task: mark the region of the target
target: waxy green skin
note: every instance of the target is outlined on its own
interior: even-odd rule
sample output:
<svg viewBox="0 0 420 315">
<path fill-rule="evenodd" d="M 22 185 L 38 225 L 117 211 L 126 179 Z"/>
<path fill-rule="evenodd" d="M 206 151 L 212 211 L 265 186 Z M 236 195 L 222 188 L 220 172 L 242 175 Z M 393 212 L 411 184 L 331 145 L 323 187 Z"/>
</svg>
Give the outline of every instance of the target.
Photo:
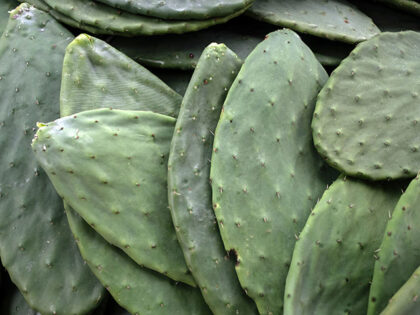
<svg viewBox="0 0 420 315">
<path fill-rule="evenodd" d="M 373 23 L 371 19 L 351 4 L 344 0 L 256 0 L 252 7 L 247 12 L 248 15 L 259 20 L 276 25 L 293 29 L 293 30 L 333 40 L 341 41 L 352 44 L 367 40 L 381 31 Z"/>
<path fill-rule="evenodd" d="M 74 209 L 100 234 L 110 243 L 120 248 L 139 264 L 166 275 L 172 279 L 194 285 L 194 281 L 186 266 L 182 251 L 179 245 L 168 208 L 167 193 L 167 160 L 175 122 L 175 118 L 145 111 L 127 111 L 107 109 L 98 109 L 83 112 L 70 116 L 64 117 L 46 125 L 41 124 L 32 145 L 37 159 L 47 173 L 60 196 Z"/>
<path fill-rule="evenodd" d="M 109 291 L 117 303 L 126 309 L 132 314 L 151 315 L 210 315 L 211 313 L 198 290 L 182 283 L 176 283 L 167 277 L 138 265 L 122 251 L 108 243 L 98 234 L 72 209 L 66 204 L 66 212 L 73 232 L 75 236 L 81 253 L 87 263 L 98 278 Z"/>
<path fill-rule="evenodd" d="M 0 3 L 0 37 L 3 32 L 7 25 L 7 24 L 9 17 L 9 11 L 17 7 L 20 4 L 15 0 L 2 0 Z"/>
<path fill-rule="evenodd" d="M 211 171 L 213 205 L 226 251 L 237 253 L 236 271 L 241 284 L 249 296 L 254 299 L 261 314 L 281 314 L 283 306 L 283 290 L 296 238 L 316 201 L 335 174 L 330 172 L 312 146 L 310 123 L 317 94 L 327 78 L 327 74 L 310 50 L 293 31 L 284 30 L 271 33 L 248 57 L 228 93 L 215 134 Z"/>
<path fill-rule="evenodd" d="M 61 70 L 66 45 L 73 39 L 71 34 L 47 14 L 24 4 L 11 13 L 8 25 L 0 41 L 0 95 L 0 146 L 2 150 L 0 157 L 0 251 L 2 263 L 8 271 L 12 280 L 20 290 L 31 307 L 44 314 L 79 314 L 88 312 L 95 308 L 105 293 L 103 288 L 82 260 L 69 228 L 61 200 L 50 183 L 48 178 L 33 156 L 30 146 L 37 120 L 52 120 L 59 117 L 59 97 Z"/>
<path fill-rule="evenodd" d="M 389 300 L 408 279 L 420 264 L 420 245 L 418 241 L 420 237 L 420 232 L 418 224 L 420 221 L 420 180 L 418 175 L 410 184 L 405 192 L 401 197 L 393 212 L 392 217 L 388 223 L 384 234 L 382 243 L 379 248 L 378 259 L 376 262 L 370 292 L 368 310 L 367 315 L 379 314 L 386 306 Z"/>
<path fill-rule="evenodd" d="M 366 182 L 341 175 L 324 194 L 313 210 L 300 235 L 295 247 L 285 289 L 285 314 L 362 314 L 366 312 L 368 301 L 370 282 L 375 262 L 375 257 L 390 216 L 401 194 L 401 183 L 376 183 Z"/>
<path fill-rule="evenodd" d="M 41 0 L 55 11 L 66 17 L 79 23 L 80 28 L 85 29 L 84 26 L 93 27 L 97 34 L 106 34 L 126 36 L 145 35 L 159 35 L 171 33 L 178 34 L 200 30 L 214 25 L 224 23 L 233 18 L 243 13 L 248 7 L 238 11 L 228 16 L 213 18 L 205 20 L 184 21 L 180 20 L 165 20 L 141 15 L 137 15 L 125 12 L 100 3 L 88 0 Z M 67 22 L 63 18 L 62 22 Z"/>
<path fill-rule="evenodd" d="M 150 73 L 110 46 L 96 38 L 85 35 L 79 35 L 68 47 L 64 60 L 61 94 L 61 115 L 68 115 L 76 114 L 81 111 L 112 106 L 116 109 L 124 109 L 128 108 L 146 111 L 162 111 L 166 112 L 175 104 L 178 111 L 180 96 L 172 91 L 159 80 Z M 66 205 L 70 226 L 76 238 L 83 257 L 92 268 L 93 272 L 119 303 L 134 314 L 138 312 L 142 314 L 148 310 L 156 311 L 156 306 L 161 303 L 152 292 L 164 292 L 166 297 L 163 303 L 170 306 L 157 310 L 163 314 L 178 312 L 188 313 L 192 303 L 185 303 L 185 295 L 193 294 L 193 303 L 205 304 L 197 290 L 187 289 L 184 285 L 173 286 L 168 278 L 159 275 L 155 272 L 135 264 L 124 252 L 109 244 L 88 225 L 70 206 Z M 137 86 L 138 93 L 129 94 L 121 93 L 120 98 L 121 102 L 108 103 L 113 97 L 112 93 L 118 93 L 118 90 L 111 91 L 103 89 L 104 78 L 110 77 L 110 73 L 106 72 L 112 66 L 112 77 L 106 86 L 112 89 L 111 84 L 118 84 L 123 90 L 125 86 Z M 85 92 L 90 94 L 89 103 L 83 102 L 83 92 L 74 93 L 74 77 L 83 77 L 83 83 L 79 88 L 89 87 Z M 168 302 L 169 297 L 181 296 L 180 302 Z M 107 59 L 107 64 L 97 64 L 97 60 Z M 91 73 L 92 64 L 95 64 L 96 71 Z M 138 77 L 129 77 L 132 72 L 137 73 Z M 149 95 L 146 102 L 141 99 L 145 95 Z M 129 280 L 129 290 L 119 289 L 127 286 Z M 137 81 L 145 84 L 139 87 Z M 208 310 L 203 305 L 202 310 Z M 140 301 L 139 296 L 143 297 Z"/>
<path fill-rule="evenodd" d="M 71 27 L 85 30 L 86 31 L 93 34 L 101 34 L 101 29 L 88 25 L 81 23 L 61 13 L 54 10 L 47 4 L 42 0 L 17 0 L 23 3 L 28 3 L 40 10 L 42 10 L 48 13 L 58 21 Z"/>
<path fill-rule="evenodd" d="M 174 117 L 178 115 L 182 97 L 170 88 L 157 77 L 122 53 L 103 41 L 85 34 L 81 34 L 67 47 L 63 65 L 63 70 L 60 103 L 61 116 L 65 116 L 86 110 L 109 107 L 107 108 L 134 110 L 147 110 Z M 86 95 L 89 95 L 90 102 L 86 102 Z"/>
<path fill-rule="evenodd" d="M 172 217 L 179 241 L 183 250 L 186 262 L 202 292 L 204 298 L 214 314 L 258 314 L 255 305 L 242 289 L 236 275 L 233 261 L 229 260 L 220 236 L 212 205 L 210 178 L 210 163 L 212 152 L 214 133 L 226 95 L 241 67 L 242 63 L 238 56 L 223 44 L 214 43 L 205 48 L 199 60 L 183 100 L 172 140 L 168 164 L 168 198 Z"/>
<path fill-rule="evenodd" d="M 130 1 L 122 0 L 99 0 L 97 1 L 108 5 L 131 13 L 171 20 L 192 20 L 196 19 L 201 20 L 210 18 L 227 16 L 245 8 L 252 4 L 254 0 L 197 0 L 193 1 L 187 0 L 167 0 L 163 1 L 157 0 L 151 0 L 147 1 L 141 0 L 134 0 Z"/>
<path fill-rule="evenodd" d="M 420 294 L 420 267 L 415 270 L 415 271 L 407 281 L 402 286 L 397 292 L 390 300 L 387 306 L 380 314 L 383 315 L 409 315 L 418 314 L 420 311 L 420 307 L 418 299 Z"/>
<path fill-rule="evenodd" d="M 420 33 L 409 31 L 397 33 L 383 33 L 358 45 L 333 73 L 318 97 L 312 125 L 314 142 L 318 151 L 331 166 L 349 175 L 372 180 L 411 178 L 415 177 L 420 168 L 420 144 L 418 140 L 420 113 L 420 86 L 418 79 L 420 72 Z M 350 97 L 348 91 L 352 91 Z"/>
</svg>

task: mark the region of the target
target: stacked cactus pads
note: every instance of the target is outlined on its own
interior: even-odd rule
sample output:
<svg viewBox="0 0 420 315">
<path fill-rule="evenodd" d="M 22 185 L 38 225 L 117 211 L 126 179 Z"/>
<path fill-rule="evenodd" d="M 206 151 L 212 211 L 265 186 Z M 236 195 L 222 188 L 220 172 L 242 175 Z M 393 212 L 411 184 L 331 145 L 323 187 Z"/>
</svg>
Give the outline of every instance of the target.
<svg viewBox="0 0 420 315">
<path fill-rule="evenodd" d="M 420 264 L 420 246 L 417 241 L 420 236 L 419 226 L 420 220 L 420 181 L 418 175 L 410 184 L 405 192 L 401 197 L 393 212 L 392 217 L 389 221 L 384 234 L 383 239 L 375 266 L 370 293 L 368 315 L 379 314 L 382 309 L 386 306 L 387 302 L 392 296 L 409 278 Z"/>
<path fill-rule="evenodd" d="M 330 165 L 349 175 L 375 180 L 394 179 L 416 176 L 420 168 L 420 144 L 417 135 L 420 130 L 420 112 L 419 108 L 420 88 L 418 78 L 420 74 L 420 33 L 408 31 L 397 33 L 384 33 L 357 46 L 335 71 L 319 95 L 312 125 L 313 129 L 315 146 Z M 352 96 L 345 92 L 352 91 Z"/>
<path fill-rule="evenodd" d="M 9 22 L 0 41 L 0 95 L 0 144 L 2 151 L 0 158 L 1 171 L 0 176 L 0 251 L 2 263 L 6 268 L 12 279 L 30 305 L 44 314 L 65 313 L 71 314 L 87 312 L 97 306 L 104 294 L 104 290 L 84 263 L 79 253 L 68 226 L 61 200 L 50 183 L 47 176 L 34 158 L 29 148 L 37 121 L 44 119 L 51 120 L 59 117 L 59 98 L 61 71 L 66 46 L 74 38 L 71 34 L 47 14 L 24 4 L 11 12 Z"/>
<path fill-rule="evenodd" d="M 340 176 L 334 184 L 326 191 L 317 205 L 313 210 L 296 244 L 286 285 L 285 296 L 285 314 L 363 314 L 367 307 L 369 292 L 369 283 L 375 262 L 374 256 L 379 245 L 388 220 L 401 193 L 401 186 L 397 184 L 368 183 L 355 179 Z"/>
<path fill-rule="evenodd" d="M 420 311 L 420 306 L 418 302 L 418 298 L 420 294 L 420 267 L 416 269 L 416 270 L 408 280 L 389 301 L 389 303 L 385 309 L 380 313 L 383 315 L 407 315 L 418 314 Z"/>
<path fill-rule="evenodd" d="M 110 243 L 120 248 L 139 264 L 167 275 L 177 281 L 182 281 L 191 285 L 196 285 L 186 267 L 167 208 L 167 198 L 162 198 L 166 191 L 166 171 L 170 140 L 172 136 L 175 119 L 155 113 L 139 111 L 126 111 L 107 109 L 99 109 L 85 112 L 62 118 L 40 128 L 33 143 L 33 148 L 37 159 L 43 166 L 61 197 Z M 106 146 L 101 145 L 109 136 L 114 142 Z M 115 198 L 119 192 L 124 194 L 124 198 Z M 138 229 L 142 229 L 143 233 L 132 233 Z"/>
<path fill-rule="evenodd" d="M 7 0 L 0 0 L 0 263 L 0 315 L 420 315 L 420 114 L 420 25 L 418 0 Z"/>
<path fill-rule="evenodd" d="M 228 259 L 220 237 L 212 206 L 210 179 L 210 162 L 213 144 L 213 136 L 227 92 L 241 67 L 242 61 L 230 50 L 224 45 L 211 44 L 203 52 L 189 85 L 183 101 L 176 125 L 172 141 L 168 166 L 168 196 L 172 217 L 179 240 L 184 253 L 185 259 L 203 294 L 214 314 L 256 314 L 256 308 L 240 286 L 235 273 L 233 262 Z"/>
<path fill-rule="evenodd" d="M 296 238 L 303 226 L 310 211 L 327 185 L 332 180 L 326 167 L 312 146 L 310 124 L 317 94 L 327 78 L 327 74 L 309 49 L 293 31 L 285 30 L 271 33 L 248 57 L 229 91 L 215 135 L 211 174 L 214 208 L 225 247 L 236 261 L 236 270 L 242 286 L 255 301 L 261 314 L 278 314 L 282 309 L 283 290 Z"/>
</svg>

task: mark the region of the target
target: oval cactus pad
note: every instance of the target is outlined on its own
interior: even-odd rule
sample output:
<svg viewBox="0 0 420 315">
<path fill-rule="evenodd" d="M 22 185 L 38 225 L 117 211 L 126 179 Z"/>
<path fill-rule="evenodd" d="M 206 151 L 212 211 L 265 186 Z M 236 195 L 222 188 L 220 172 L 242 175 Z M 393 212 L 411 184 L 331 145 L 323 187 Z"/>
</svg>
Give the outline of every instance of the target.
<svg viewBox="0 0 420 315">
<path fill-rule="evenodd" d="M 315 145 L 321 155 L 334 167 L 347 174 L 373 180 L 378 180 L 414 177 L 420 169 L 420 140 L 418 136 L 420 131 L 420 33 L 409 31 L 398 33 L 383 33 L 372 39 L 358 45 L 334 72 L 318 97 L 312 125 Z"/>
</svg>

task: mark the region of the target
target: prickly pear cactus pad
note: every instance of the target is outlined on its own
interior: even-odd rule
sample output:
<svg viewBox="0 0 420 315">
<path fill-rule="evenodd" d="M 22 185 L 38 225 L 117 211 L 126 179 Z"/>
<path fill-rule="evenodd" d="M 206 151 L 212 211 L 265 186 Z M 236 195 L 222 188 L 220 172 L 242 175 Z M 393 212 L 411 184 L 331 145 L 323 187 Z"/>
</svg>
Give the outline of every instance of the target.
<svg viewBox="0 0 420 315">
<path fill-rule="evenodd" d="M 181 248 L 178 243 L 168 207 L 167 194 L 167 160 L 175 122 L 174 118 L 150 112 L 99 109 L 83 112 L 62 118 L 48 124 L 40 126 L 32 145 L 37 159 L 46 171 L 60 196 L 109 242 L 120 248 L 139 264 L 164 274 L 178 281 L 182 281 L 194 286 L 194 281 L 186 266 Z"/>
<path fill-rule="evenodd" d="M 381 315 L 411 315 L 420 313 L 420 304 L 418 299 L 420 295 L 420 267 L 416 269 L 416 270 L 408 280 L 397 292 L 390 300 L 387 306 L 381 313 Z"/>
<path fill-rule="evenodd" d="M 204 20 L 166 20 L 140 15 L 133 14 L 119 10 L 104 4 L 88 0 L 42 0 L 56 11 L 80 23 L 81 28 L 85 25 L 92 26 L 100 30 L 102 34 L 112 34 L 125 36 L 144 35 L 158 35 L 170 33 L 182 33 L 200 30 L 217 24 L 224 23 L 233 18 L 243 13 L 249 7 L 246 7 L 228 16 L 212 18 Z"/>
<path fill-rule="evenodd" d="M 215 134 L 211 172 L 213 205 L 225 247 L 236 260 L 236 271 L 242 286 L 255 301 L 261 314 L 280 314 L 283 306 L 283 295 L 284 285 L 295 241 L 317 199 L 331 180 L 331 175 L 313 147 L 311 138 L 310 123 L 317 94 L 327 78 L 327 74 L 309 49 L 292 30 L 284 30 L 271 33 L 247 58 L 228 94 Z"/>
<path fill-rule="evenodd" d="M 151 315 L 207 315 L 211 314 L 201 295 L 199 290 L 181 283 L 176 283 L 167 277 L 138 265 L 122 251 L 108 243 L 98 234 L 70 207 L 66 204 L 66 212 L 73 232 L 76 238 L 81 254 L 96 275 L 118 303 L 132 314 Z"/>
<path fill-rule="evenodd" d="M 233 262 L 226 258 L 227 254 L 223 246 L 212 207 L 211 187 L 209 179 L 210 175 L 210 163 L 214 133 L 227 92 L 243 64 L 238 56 L 223 44 L 217 44 L 213 43 L 204 50 L 200 58 L 183 100 L 172 141 L 168 164 L 168 198 L 173 221 L 187 263 L 204 297 L 214 314 L 257 314 L 256 307 L 252 300 L 248 298 L 240 285 L 236 275 Z"/>
<path fill-rule="evenodd" d="M 2 0 L 0 3 L 0 37 L 6 27 L 8 21 L 9 15 L 9 11 L 17 7 L 20 4 L 15 0 Z"/>
<path fill-rule="evenodd" d="M 407 280 L 420 264 L 420 244 L 417 243 L 420 236 L 419 224 L 420 220 L 420 180 L 418 175 L 410 184 L 405 192 L 401 197 L 386 228 L 375 265 L 369 300 L 368 315 L 379 314 L 385 307 L 388 301 Z"/>
<path fill-rule="evenodd" d="M 147 70 L 105 42 L 85 34 L 80 34 L 67 48 L 64 60 L 60 101 L 61 116 L 66 116 L 89 109 L 102 108 L 106 107 L 118 109 L 147 110 L 170 116 L 177 117 L 182 97 L 170 88 L 158 78 Z M 88 94 L 90 99 L 85 99 Z"/>
<path fill-rule="evenodd" d="M 2 263 L 7 269 L 12 279 L 32 307 L 44 314 L 78 314 L 87 312 L 94 308 L 104 294 L 103 288 L 83 262 L 68 226 L 61 200 L 50 183 L 47 176 L 33 157 L 30 147 L 37 121 L 45 119 L 52 120 L 59 116 L 59 96 L 61 69 L 66 45 L 73 39 L 71 34 L 47 14 L 24 4 L 11 12 L 9 23 L 0 41 L 0 130 L 0 146 L 2 150 L 0 157 L 0 249 Z"/>
<path fill-rule="evenodd" d="M 349 175 L 375 180 L 415 177 L 420 168 L 420 143 L 418 137 L 420 130 L 420 80 L 420 33 L 409 31 L 397 33 L 383 33 L 372 39 L 358 45 L 334 72 L 319 95 L 312 124 L 315 146 L 330 165 Z"/>
<path fill-rule="evenodd" d="M 215 17 L 223 17 L 234 13 L 252 4 L 254 0 L 197 0 L 193 1 L 187 0 L 167 0 L 163 1 L 159 0 L 151 0 L 147 1 L 141 0 L 134 0 L 130 1 L 122 0 L 95 0 L 101 2 L 113 7 L 137 14 L 156 17 L 164 19 L 193 20 L 191 19 L 207 19 Z"/>
<path fill-rule="evenodd" d="M 395 183 L 372 183 L 340 176 L 324 194 L 313 210 L 296 244 L 286 284 L 285 295 L 285 314 L 364 314 L 368 305 L 369 286 L 375 262 L 374 256 L 380 244 L 387 222 L 401 194 L 401 186 Z"/>
<path fill-rule="evenodd" d="M 247 12 L 250 16 L 263 21 L 283 27 L 287 27 L 300 32 L 335 40 L 351 43 L 355 43 L 366 40 L 379 33 L 380 31 L 368 16 L 367 16 L 350 3 L 344 0 L 256 0 L 254 4 Z"/>
</svg>

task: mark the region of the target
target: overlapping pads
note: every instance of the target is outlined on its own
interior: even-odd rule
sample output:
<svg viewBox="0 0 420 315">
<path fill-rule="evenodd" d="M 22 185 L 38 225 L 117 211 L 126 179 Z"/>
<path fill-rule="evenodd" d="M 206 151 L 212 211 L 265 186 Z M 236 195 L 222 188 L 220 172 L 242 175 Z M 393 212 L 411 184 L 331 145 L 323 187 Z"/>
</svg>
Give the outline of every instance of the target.
<svg viewBox="0 0 420 315">
<path fill-rule="evenodd" d="M 386 158 L 396 144 L 415 146 L 416 138 L 401 134 L 397 127 L 387 129 L 392 122 L 415 121 L 418 87 L 418 61 L 419 34 L 412 32 L 379 35 L 360 45 L 329 78 L 312 52 L 292 30 L 282 30 L 268 34 L 243 62 L 225 45 L 212 44 L 205 49 L 196 63 L 194 74 L 183 98 L 148 71 L 100 39 L 83 34 L 75 39 L 48 15 L 23 4 L 12 16 L 12 20 L 0 42 L 0 57 L 8 67 L 0 69 L 0 89 L 6 96 L 1 114 L 1 141 L 10 149 L 0 160 L 3 166 L 0 210 L 5 219 L 1 226 L 1 257 L 11 276 L 32 307 L 45 313 L 85 313 L 97 306 L 104 293 L 99 281 L 120 305 L 133 314 L 273 314 L 352 313 L 393 314 L 398 310 L 414 311 L 413 294 L 418 288 L 416 269 L 420 250 L 416 247 L 418 179 L 414 179 L 402 196 L 407 183 L 399 181 L 374 183 L 343 174 L 329 187 L 339 174 L 321 158 L 342 172 L 371 179 L 413 177 L 420 167 L 412 156 L 416 151 L 399 150 L 400 161 L 410 165 L 410 172 L 396 171 L 389 160 L 380 168 L 384 175 L 375 178 L 360 168 L 351 174 L 329 157 L 348 153 L 357 155 L 359 165 Z M 346 134 L 372 141 L 369 147 L 378 148 L 362 154 L 341 148 Z M 368 66 L 380 88 L 361 91 L 358 99 L 343 97 L 342 87 L 353 92 L 371 77 L 358 68 Z M 364 96 L 373 94 L 386 114 L 374 124 L 367 124 L 373 102 L 363 103 Z M 44 172 L 33 159 L 26 162 L 35 121 L 41 121 L 32 144 L 36 159 L 48 175 L 58 194 L 54 192 Z M 47 61 L 23 53 L 24 44 L 54 57 Z M 51 284 L 51 292 L 39 298 L 35 286 L 41 277 Z M 37 277 L 20 272 L 31 258 Z M 363 123 L 341 113 L 352 112 L 356 103 Z M 9 187 L 31 183 L 33 177 L 36 183 L 18 194 Z M 84 264 L 70 235 L 63 208 L 83 259 Z M 328 129 L 344 129 L 330 137 L 323 136 Z M 35 231 L 24 228 L 38 220 L 42 222 Z M 11 77 L 23 75 L 24 79 L 17 86 Z M 395 83 L 403 74 L 405 84 Z M 59 102 L 62 118 L 48 123 L 58 117 Z M 68 273 L 69 263 L 78 266 Z M 394 74 L 391 84 L 387 80 L 388 74 Z M 386 308 L 387 301 L 394 295 L 393 302 Z M 10 71 L 17 63 L 19 72 Z M 80 276 L 89 280 L 79 284 Z M 35 72 L 32 67 L 46 71 Z"/>
</svg>

